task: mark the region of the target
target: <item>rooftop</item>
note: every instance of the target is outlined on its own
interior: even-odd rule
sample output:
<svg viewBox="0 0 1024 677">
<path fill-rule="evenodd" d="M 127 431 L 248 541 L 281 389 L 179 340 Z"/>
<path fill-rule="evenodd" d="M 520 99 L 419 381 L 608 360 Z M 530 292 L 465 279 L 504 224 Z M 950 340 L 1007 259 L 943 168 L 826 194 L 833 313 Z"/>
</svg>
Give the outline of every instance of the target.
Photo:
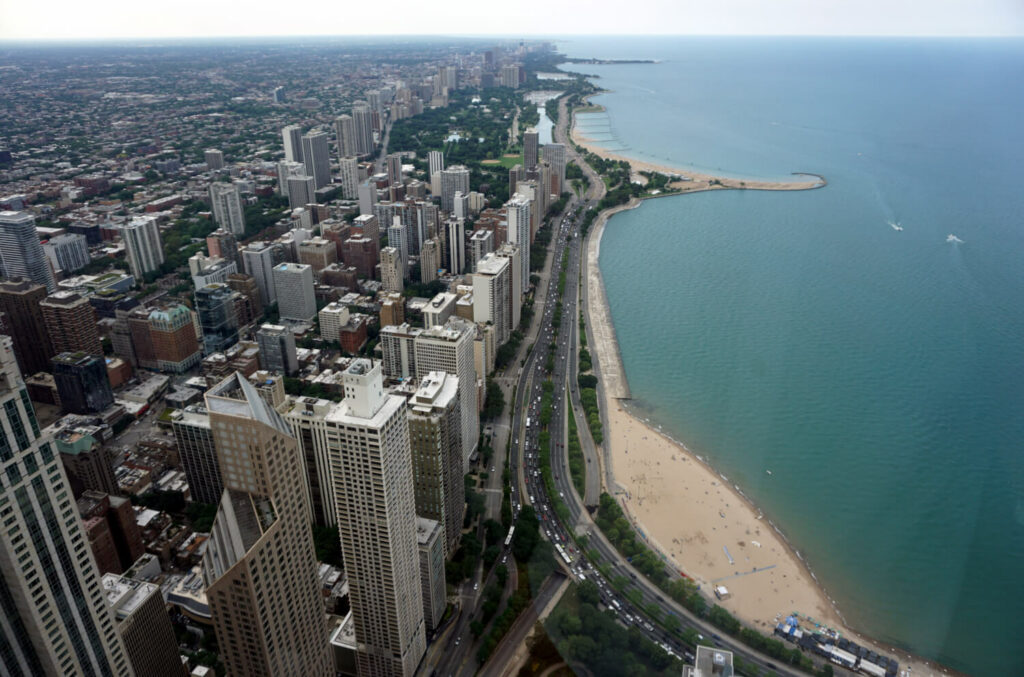
<svg viewBox="0 0 1024 677">
<path fill-rule="evenodd" d="M 102 582 L 104 593 L 108 606 L 114 610 L 119 620 L 123 619 L 133 613 L 152 593 L 158 589 L 157 585 L 123 577 L 115 574 L 108 573 L 103 575 Z"/>
</svg>

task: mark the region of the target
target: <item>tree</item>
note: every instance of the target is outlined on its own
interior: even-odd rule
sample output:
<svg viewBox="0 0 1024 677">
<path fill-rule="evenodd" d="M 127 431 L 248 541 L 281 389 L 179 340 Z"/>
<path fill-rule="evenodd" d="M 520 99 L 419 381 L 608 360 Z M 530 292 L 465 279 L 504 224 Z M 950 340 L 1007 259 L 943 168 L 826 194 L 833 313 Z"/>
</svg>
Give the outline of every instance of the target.
<svg viewBox="0 0 1024 677">
<path fill-rule="evenodd" d="M 586 580 L 578 585 L 578 594 L 582 602 L 595 605 L 596 606 L 600 600 L 600 592 L 598 587 L 592 580 Z"/>
</svg>

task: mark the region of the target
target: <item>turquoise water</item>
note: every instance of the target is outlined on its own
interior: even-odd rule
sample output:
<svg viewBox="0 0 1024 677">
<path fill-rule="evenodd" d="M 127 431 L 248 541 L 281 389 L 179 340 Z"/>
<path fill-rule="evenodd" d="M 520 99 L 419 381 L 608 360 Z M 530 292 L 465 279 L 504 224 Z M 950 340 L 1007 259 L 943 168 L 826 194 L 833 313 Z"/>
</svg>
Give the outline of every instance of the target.
<svg viewBox="0 0 1024 677">
<path fill-rule="evenodd" d="M 1024 40 L 708 39 L 600 39 L 569 40 L 560 45 L 569 55 L 660 59 L 657 65 L 585 66 L 610 93 L 594 99 L 609 111 L 588 121 L 628 156 L 735 176 L 773 178 L 804 170 L 827 175 L 829 187 L 811 192 L 718 192 L 654 200 L 612 218 L 603 236 L 601 265 L 634 403 L 737 482 L 786 531 L 852 624 L 877 638 L 976 675 L 1024 675 L 1024 622 L 1024 244 L 1024 87 Z"/>
</svg>

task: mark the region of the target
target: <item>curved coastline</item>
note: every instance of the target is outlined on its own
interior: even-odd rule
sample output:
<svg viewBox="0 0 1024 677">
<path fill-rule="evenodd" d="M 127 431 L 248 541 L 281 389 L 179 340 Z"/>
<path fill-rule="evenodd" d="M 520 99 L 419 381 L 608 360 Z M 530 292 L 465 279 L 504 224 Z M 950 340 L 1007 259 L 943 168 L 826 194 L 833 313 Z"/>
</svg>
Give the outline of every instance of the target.
<svg viewBox="0 0 1024 677">
<path fill-rule="evenodd" d="M 600 245 L 606 223 L 614 214 L 641 206 L 642 199 L 633 199 L 627 204 L 602 211 L 595 220 L 584 249 L 587 323 L 594 337 L 593 360 L 601 385 L 602 416 L 608 431 L 605 444 L 601 444 L 605 489 L 617 500 L 644 540 L 679 571 L 702 584 L 705 590 L 721 581 L 740 594 L 719 603 L 746 623 L 770 635 L 774 621 L 791 612 L 813 613 L 813 619 L 878 652 L 898 658 L 902 670 L 908 667 L 920 675 L 957 674 L 954 670 L 877 640 L 851 627 L 813 570 L 805 555 L 788 539 L 782 529 L 737 486 L 703 457 L 672 437 L 629 405 L 631 396 L 599 264 Z M 716 491 L 718 515 L 725 520 L 724 508 L 734 509 L 731 500 L 739 502 L 742 525 L 765 523 L 769 528 L 755 532 L 757 551 L 777 551 L 768 544 L 777 543 L 779 557 L 788 560 L 785 567 L 773 563 L 714 579 L 706 547 L 695 562 L 662 545 L 662 541 L 675 545 L 675 550 L 689 549 L 690 542 L 683 543 L 671 534 L 683 515 L 671 503 L 662 510 L 644 509 L 644 501 L 656 505 L 664 497 L 648 490 L 648 469 L 664 476 L 662 461 L 678 459 L 674 452 L 694 465 L 679 469 L 689 477 L 687 490 Z M 645 162 L 612 153 L 576 133 L 574 110 L 569 137 L 577 144 L 604 158 L 629 161 L 634 169 L 686 176 L 689 180 L 672 182 L 681 191 L 653 196 L 647 199 L 720 189 L 781 190 L 809 190 L 826 186 L 826 177 L 808 172 L 793 172 L 794 176 L 812 176 L 815 181 L 791 182 L 757 182 L 711 176 Z M 749 582 L 770 569 L 774 569 L 759 580 L 781 587 L 776 571 L 786 570 L 795 574 L 786 593 L 796 594 L 798 589 L 803 600 L 813 599 L 810 609 L 777 607 L 774 620 L 747 604 L 758 587 Z M 643 446 L 653 447 L 639 465 L 648 465 L 637 474 L 635 458 L 644 454 Z M 709 523 L 706 518 L 699 526 L 701 537 Z M 620 449 L 615 441 L 621 439 L 626 445 Z M 636 445 L 630 459 L 629 445 Z"/>
</svg>

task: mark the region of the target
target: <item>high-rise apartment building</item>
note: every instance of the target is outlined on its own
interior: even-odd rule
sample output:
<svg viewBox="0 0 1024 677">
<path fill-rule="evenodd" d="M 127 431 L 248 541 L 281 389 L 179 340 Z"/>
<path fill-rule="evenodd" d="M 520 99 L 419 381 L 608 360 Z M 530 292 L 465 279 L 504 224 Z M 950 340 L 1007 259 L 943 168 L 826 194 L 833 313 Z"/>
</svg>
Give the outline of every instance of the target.
<svg viewBox="0 0 1024 677">
<path fill-rule="evenodd" d="M 68 275 L 88 265 L 91 260 L 88 249 L 88 243 L 85 235 L 72 233 L 66 233 L 50 238 L 43 246 L 44 253 L 53 265 L 54 269 L 62 271 Z"/>
<path fill-rule="evenodd" d="M 356 143 L 354 125 L 352 116 L 344 114 L 337 117 L 334 124 L 339 155 L 342 158 L 351 157 L 357 155 Z"/>
<path fill-rule="evenodd" d="M 238 251 L 237 240 L 232 232 L 221 228 L 208 235 L 206 239 L 208 250 L 210 257 L 218 257 L 226 261 L 232 262 L 236 262 L 236 267 L 240 267 L 241 263 Z"/>
<path fill-rule="evenodd" d="M 414 342 L 415 358 L 415 376 L 422 379 L 432 371 L 442 371 L 458 377 L 462 415 L 462 433 L 463 467 L 468 468 L 469 458 L 478 446 L 479 428 L 479 416 L 477 406 L 477 381 L 474 360 L 473 344 L 477 328 L 472 322 L 452 317 L 442 326 L 428 328 L 417 335 Z"/>
<path fill-rule="evenodd" d="M 235 304 L 235 297 L 237 293 L 224 283 L 214 283 L 195 289 L 195 308 L 203 336 L 203 355 L 221 352 L 238 342 L 238 321 Z"/>
<path fill-rule="evenodd" d="M 224 155 L 223 152 L 217 149 L 208 149 L 204 151 L 204 159 L 208 169 L 212 171 L 223 169 L 225 165 Z"/>
<path fill-rule="evenodd" d="M 278 177 L 277 187 L 278 193 L 285 197 L 289 197 L 289 188 L 288 181 L 290 177 L 306 175 L 305 163 L 299 162 L 295 162 L 287 160 L 282 160 L 277 163 L 277 179 Z"/>
<path fill-rule="evenodd" d="M 362 237 L 350 237 L 342 243 L 342 258 L 345 264 L 355 268 L 359 277 L 366 279 L 373 279 L 375 275 L 375 270 L 379 261 L 379 241 L 362 235 Z"/>
<path fill-rule="evenodd" d="M 172 304 L 152 310 L 148 317 L 149 339 L 152 346 L 155 368 L 161 371 L 183 373 L 201 361 L 202 355 L 196 336 L 196 328 L 191 311 L 183 304 Z"/>
<path fill-rule="evenodd" d="M 95 311 L 88 298 L 72 291 L 59 291 L 40 302 L 40 306 L 53 349 L 56 353 L 81 351 L 88 354 L 103 356 L 103 350 L 99 335 Z"/>
<path fill-rule="evenodd" d="M 0 276 L 12 279 L 23 278 L 45 286 L 50 293 L 57 291 L 56 282 L 36 232 L 35 220 L 32 214 L 26 212 L 0 211 Z"/>
<path fill-rule="evenodd" d="M 289 397 L 280 409 L 282 416 L 289 425 L 298 444 L 298 449 L 303 461 L 303 469 L 311 514 L 309 520 L 318 526 L 333 526 L 337 524 L 334 490 L 327 441 L 326 415 L 336 405 L 332 401 L 308 397 Z"/>
<path fill-rule="evenodd" d="M 336 242 L 317 236 L 298 244 L 298 262 L 311 267 L 314 277 L 318 279 L 322 270 L 331 264 L 337 262 L 338 256 Z"/>
<path fill-rule="evenodd" d="M 522 303 L 522 297 L 527 289 L 523 288 L 529 284 L 529 280 L 521 279 L 522 268 L 520 260 L 521 251 L 518 245 L 506 242 L 494 252 L 495 256 L 509 260 L 510 274 L 511 331 L 515 331 L 520 326 Z"/>
<path fill-rule="evenodd" d="M 104 595 L 111 612 L 116 618 L 118 632 L 121 636 L 130 662 L 137 676 L 168 677 L 188 677 L 188 669 L 181 659 L 176 638 L 159 585 L 121 576 L 111 573 L 102 575 L 102 586 Z"/>
<path fill-rule="evenodd" d="M 56 355 L 52 361 L 52 370 L 54 381 L 60 395 L 62 410 L 67 413 L 90 414 L 102 412 L 113 404 L 113 395 L 107 374 L 105 359 L 100 355 L 93 355 L 83 352 L 64 352 Z M 106 491 L 113 491 L 113 488 L 107 487 Z"/>
<path fill-rule="evenodd" d="M 494 250 L 494 240 L 492 230 L 475 230 L 469 240 L 469 268 L 471 272 L 475 272 L 479 261 Z"/>
<path fill-rule="evenodd" d="M 308 497 L 295 440 L 288 425 L 245 378 L 236 372 L 206 393 L 206 403 L 225 488 L 202 562 L 202 572 L 222 659 L 231 675 L 333 675 L 326 639 L 327 632 L 309 516 Z"/>
<path fill-rule="evenodd" d="M 448 220 L 444 225 L 446 233 L 448 269 L 450 273 L 458 275 L 465 271 L 465 256 L 466 252 L 465 239 L 465 225 L 463 220 L 454 218 Z"/>
<path fill-rule="evenodd" d="M 8 414 L 0 423 L 0 466 L 4 480 L 0 487 L 0 515 L 4 515 L 0 532 L 0 634 L 4 674 L 12 677 L 113 675 L 126 677 L 133 674 L 124 646 L 107 606 L 93 555 L 88 545 L 66 477 L 51 440 L 40 436 L 40 431 L 22 376 L 17 367 L 10 338 L 0 336 L 0 401 Z"/>
<path fill-rule="evenodd" d="M 445 558 L 454 555 L 461 533 L 465 496 L 462 455 L 462 415 L 457 377 L 443 372 L 429 372 L 420 381 L 419 387 L 409 402 L 407 411 L 412 458 L 417 515 L 438 522 L 442 527 Z"/>
<path fill-rule="evenodd" d="M 401 253 L 399 249 L 395 247 L 389 246 L 381 250 L 380 262 L 381 278 L 383 289 L 387 291 L 401 293 L 404 289 L 404 267 L 402 264 Z"/>
<path fill-rule="evenodd" d="M 329 144 L 327 132 L 311 132 L 301 137 L 303 161 L 305 165 L 307 175 L 312 176 L 317 189 L 331 184 Z"/>
<path fill-rule="evenodd" d="M 307 204 L 315 203 L 316 182 L 315 178 L 305 173 L 291 175 L 286 179 L 287 193 L 290 209 L 304 208 Z"/>
<path fill-rule="evenodd" d="M 375 149 L 375 145 L 373 135 L 373 112 L 367 103 L 362 101 L 357 101 L 353 106 L 352 111 L 352 115 L 355 138 L 355 155 L 364 156 L 372 154 Z"/>
<path fill-rule="evenodd" d="M 177 447 L 182 468 L 185 473 L 193 500 L 206 504 L 215 505 L 219 502 L 224 487 L 211 430 L 209 417 L 204 407 L 189 407 L 184 410 L 174 411 L 171 416 L 171 424 Z"/>
<path fill-rule="evenodd" d="M 380 329 L 379 342 L 383 357 L 382 370 L 385 375 L 391 378 L 406 378 L 415 377 L 417 373 L 415 359 L 415 340 L 422 333 L 423 329 L 411 327 L 407 322 L 400 325 L 385 326 Z"/>
<path fill-rule="evenodd" d="M 121 226 L 121 236 L 124 242 L 131 272 L 137 281 L 141 282 L 146 274 L 157 270 L 165 260 L 162 244 L 156 219 L 152 217 L 135 217 L 129 222 Z"/>
<path fill-rule="evenodd" d="M 428 151 L 428 163 L 429 171 L 428 176 L 432 176 L 436 173 L 441 172 L 444 168 L 444 155 L 442 151 L 435 151 Z"/>
<path fill-rule="evenodd" d="M 437 279 L 439 270 L 442 266 L 440 244 L 436 238 L 432 238 L 425 240 L 422 244 L 420 254 L 420 282 L 425 284 Z"/>
<path fill-rule="evenodd" d="M 545 144 L 542 148 L 542 156 L 544 161 L 548 162 L 551 168 L 552 175 L 551 188 L 549 189 L 552 194 L 559 195 L 566 190 L 565 182 L 566 168 L 566 150 L 564 145 L 559 143 Z"/>
<path fill-rule="evenodd" d="M 387 173 L 389 185 L 395 186 L 402 184 L 402 164 L 401 155 L 396 153 L 389 153 L 385 159 L 385 165 Z"/>
<path fill-rule="evenodd" d="M 512 304 L 510 260 L 490 254 L 479 261 L 477 270 L 473 275 L 473 287 L 474 321 L 481 324 L 491 323 L 495 329 L 495 339 L 499 346 L 508 341 L 513 329 L 511 308 Z"/>
<path fill-rule="evenodd" d="M 214 219 L 218 226 L 236 235 L 245 235 L 245 219 L 241 196 L 237 186 L 229 183 L 215 182 L 210 185 L 209 191 Z"/>
<path fill-rule="evenodd" d="M 517 193 L 505 204 L 506 210 L 508 241 L 517 245 L 520 251 L 521 261 L 520 280 L 525 282 L 529 277 L 531 234 L 531 203 L 528 198 Z"/>
<path fill-rule="evenodd" d="M 282 129 L 285 161 L 303 163 L 302 132 L 302 128 L 298 125 L 288 125 Z"/>
<path fill-rule="evenodd" d="M 282 325 L 263 324 L 256 333 L 257 342 L 260 350 L 259 359 L 261 367 L 268 371 L 275 372 L 290 376 L 298 372 L 297 350 L 294 337 L 291 331 Z"/>
<path fill-rule="evenodd" d="M 355 359 L 343 374 L 345 399 L 326 415 L 336 513 L 349 588 L 357 645 L 358 674 L 412 677 L 425 651 L 425 634 L 418 562 L 413 476 L 405 398 L 384 393 L 380 365 L 365 359 Z"/>
<path fill-rule="evenodd" d="M 470 172 L 464 165 L 454 165 L 441 171 L 441 209 L 448 212 L 452 212 L 454 207 L 454 196 L 458 192 L 468 195 L 470 191 Z"/>
<path fill-rule="evenodd" d="M 33 375 L 41 371 L 49 371 L 51 358 L 54 353 L 41 305 L 48 293 L 46 286 L 24 279 L 17 280 L 0 280 L 0 313 L 2 313 L 2 333 L 12 337 L 16 357 L 22 373 Z"/>
<path fill-rule="evenodd" d="M 341 197 L 348 200 L 354 200 L 358 199 L 359 182 L 359 168 L 356 156 L 343 156 L 339 162 L 339 176 Z"/>
<path fill-rule="evenodd" d="M 279 314 L 282 319 L 304 322 L 311 322 L 316 315 L 317 310 L 316 306 L 313 274 L 311 266 L 297 263 L 281 263 L 273 268 L 273 278 L 277 294 L 279 309 Z"/>
<path fill-rule="evenodd" d="M 409 232 L 407 227 L 402 221 L 401 217 L 395 216 L 387 229 L 388 245 L 398 250 L 398 260 L 401 265 L 401 273 L 404 279 L 405 270 L 411 251 L 409 239 Z"/>
<path fill-rule="evenodd" d="M 274 266 L 284 261 L 285 257 L 283 248 L 276 243 L 260 242 L 251 242 L 244 247 L 241 252 L 245 273 L 253 277 L 259 290 L 260 298 L 264 304 L 271 305 L 277 302 L 277 295 L 273 275 Z"/>
<path fill-rule="evenodd" d="M 534 167 L 538 164 L 539 156 L 539 133 L 534 129 L 526 131 L 523 135 L 524 161 L 524 167 L 528 170 Z"/>
<path fill-rule="evenodd" d="M 419 557 L 420 579 L 425 627 L 428 632 L 433 632 L 443 617 L 447 603 L 446 594 L 446 582 L 444 572 L 444 533 L 440 524 L 433 520 L 417 517 L 417 536 Z"/>
</svg>

